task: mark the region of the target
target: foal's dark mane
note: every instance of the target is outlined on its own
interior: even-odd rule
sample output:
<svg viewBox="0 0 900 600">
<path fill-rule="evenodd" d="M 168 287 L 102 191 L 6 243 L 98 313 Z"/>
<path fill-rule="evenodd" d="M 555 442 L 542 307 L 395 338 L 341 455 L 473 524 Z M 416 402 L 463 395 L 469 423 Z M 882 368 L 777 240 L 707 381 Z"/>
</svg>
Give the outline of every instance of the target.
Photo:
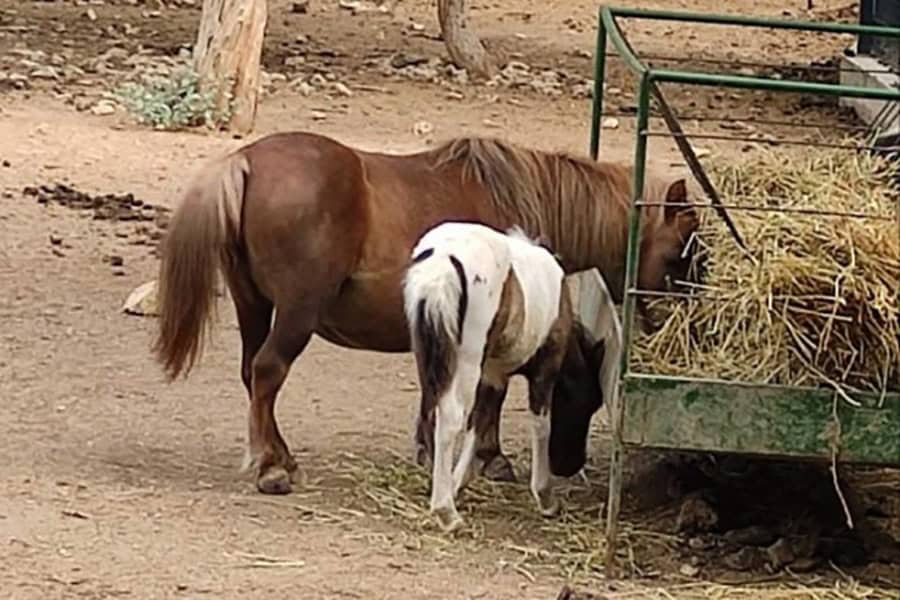
<svg viewBox="0 0 900 600">
<path fill-rule="evenodd" d="M 476 180 L 488 189 L 493 207 L 501 217 L 522 226 L 529 235 L 544 237 L 572 260 L 581 261 L 590 256 L 602 255 L 616 258 L 624 254 L 632 181 L 633 167 L 609 162 L 598 162 L 563 152 L 550 152 L 525 148 L 495 138 L 459 137 L 448 141 L 431 151 L 434 168 L 438 169 L 451 164 L 461 164 L 464 176 Z M 665 195 L 665 182 L 648 176 L 645 191 L 649 197 L 662 199 Z M 645 227 L 656 228 L 661 224 L 662 210 L 650 206 L 646 211 Z"/>
</svg>

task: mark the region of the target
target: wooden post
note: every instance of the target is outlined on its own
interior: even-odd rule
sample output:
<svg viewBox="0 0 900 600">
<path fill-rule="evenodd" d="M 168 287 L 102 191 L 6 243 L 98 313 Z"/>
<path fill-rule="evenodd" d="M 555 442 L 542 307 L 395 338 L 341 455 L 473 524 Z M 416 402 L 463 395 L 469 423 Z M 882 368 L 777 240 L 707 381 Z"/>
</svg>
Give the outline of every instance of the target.
<svg viewBox="0 0 900 600">
<path fill-rule="evenodd" d="M 496 74 L 496 67 L 477 34 L 467 27 L 465 12 L 465 0 L 438 0 L 438 15 L 443 39 L 452 60 L 458 67 L 466 69 L 471 77 L 478 78 L 488 78 Z"/>
<path fill-rule="evenodd" d="M 211 92 L 215 98 L 215 109 L 219 115 L 229 112 L 228 127 L 237 133 L 246 134 L 252 130 L 256 114 L 260 84 L 260 66 L 262 47 L 267 18 L 267 0 L 203 0 L 200 28 L 193 54 L 194 64 L 200 80 L 200 91 Z"/>
</svg>

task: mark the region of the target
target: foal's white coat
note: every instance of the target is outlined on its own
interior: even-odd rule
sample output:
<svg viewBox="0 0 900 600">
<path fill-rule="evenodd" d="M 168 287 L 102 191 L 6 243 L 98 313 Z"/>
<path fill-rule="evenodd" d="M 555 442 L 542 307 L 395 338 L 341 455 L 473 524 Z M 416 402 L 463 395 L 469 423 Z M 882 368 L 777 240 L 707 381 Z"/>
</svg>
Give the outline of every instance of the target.
<svg viewBox="0 0 900 600">
<path fill-rule="evenodd" d="M 475 471 L 473 463 L 475 443 L 474 429 L 467 432 L 456 468 L 452 466 L 454 441 L 464 427 L 466 407 L 473 405 L 479 380 L 497 385 L 532 358 L 544 343 L 557 320 L 565 273 L 557 261 L 548 251 L 534 243 L 518 230 L 512 230 L 506 235 L 480 224 L 448 222 L 429 230 L 413 249 L 413 258 L 430 249 L 433 255 L 409 267 L 404 284 L 404 302 L 408 320 L 414 332 L 419 302 L 424 299 L 426 313 L 432 322 L 445 324 L 449 338 L 457 344 L 457 365 L 451 383 L 437 403 L 431 503 L 431 508 L 446 531 L 454 529 L 463 522 L 455 507 L 454 497 Z M 483 372 L 482 365 L 490 328 L 499 309 L 504 284 L 511 275 L 518 279 L 524 300 L 524 319 L 518 336 L 500 364 L 493 360 Z M 549 443 L 551 417 L 548 408 L 541 414 L 532 414 L 531 440 L 532 452 L 531 489 L 541 512 L 551 516 L 559 509 L 550 492 Z M 462 264 L 467 284 L 468 299 L 461 338 L 458 337 L 458 309 L 462 291 L 459 276 L 450 259 L 452 255 Z"/>
</svg>

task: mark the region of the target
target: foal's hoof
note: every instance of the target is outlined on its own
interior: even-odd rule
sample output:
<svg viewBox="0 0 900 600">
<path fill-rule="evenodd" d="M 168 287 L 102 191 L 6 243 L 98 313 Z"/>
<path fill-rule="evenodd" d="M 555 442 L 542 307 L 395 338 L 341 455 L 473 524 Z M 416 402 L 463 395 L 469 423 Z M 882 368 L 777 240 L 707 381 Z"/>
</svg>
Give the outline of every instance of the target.
<svg viewBox="0 0 900 600">
<path fill-rule="evenodd" d="M 292 491 L 290 474 L 285 468 L 276 466 L 270 468 L 264 473 L 260 474 L 257 479 L 257 487 L 260 492 L 264 494 L 281 495 L 290 493 Z"/>
<path fill-rule="evenodd" d="M 484 464 L 481 470 L 483 476 L 490 480 L 497 482 L 502 482 L 511 483 L 516 482 L 516 475 L 511 463 L 505 455 L 499 454 Z"/>
<path fill-rule="evenodd" d="M 554 497 L 539 503 L 539 510 L 542 516 L 546 518 L 553 518 L 559 515 L 561 508 L 560 500 Z"/>
<path fill-rule="evenodd" d="M 446 533 L 450 533 L 460 528 L 463 524 L 463 520 L 456 510 L 452 508 L 443 508 L 439 509 L 435 509 L 432 511 L 436 518 L 440 527 Z"/>
<path fill-rule="evenodd" d="M 414 461 L 418 466 L 430 471 L 432 467 L 432 461 L 425 446 L 421 444 L 417 444 L 414 451 Z"/>
</svg>

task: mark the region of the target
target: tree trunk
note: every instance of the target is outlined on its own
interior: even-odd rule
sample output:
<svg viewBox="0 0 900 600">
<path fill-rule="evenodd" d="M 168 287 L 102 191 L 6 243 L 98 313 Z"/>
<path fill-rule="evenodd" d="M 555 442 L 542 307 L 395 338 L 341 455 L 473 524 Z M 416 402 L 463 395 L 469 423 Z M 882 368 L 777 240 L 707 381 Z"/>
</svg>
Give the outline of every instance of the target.
<svg viewBox="0 0 900 600">
<path fill-rule="evenodd" d="M 262 47 L 267 18 L 267 0 L 204 0 L 200 26 L 193 54 L 194 64 L 200 80 L 200 90 L 214 94 L 216 114 L 230 114 L 227 124 L 229 128 L 237 133 L 246 134 L 252 130 L 256 115 L 260 84 L 260 66 Z"/>
<path fill-rule="evenodd" d="M 496 67 L 477 34 L 467 27 L 465 11 L 465 0 L 438 0 L 438 16 L 444 41 L 451 59 L 458 67 L 466 69 L 471 77 L 478 78 L 488 78 L 496 74 Z"/>
</svg>

